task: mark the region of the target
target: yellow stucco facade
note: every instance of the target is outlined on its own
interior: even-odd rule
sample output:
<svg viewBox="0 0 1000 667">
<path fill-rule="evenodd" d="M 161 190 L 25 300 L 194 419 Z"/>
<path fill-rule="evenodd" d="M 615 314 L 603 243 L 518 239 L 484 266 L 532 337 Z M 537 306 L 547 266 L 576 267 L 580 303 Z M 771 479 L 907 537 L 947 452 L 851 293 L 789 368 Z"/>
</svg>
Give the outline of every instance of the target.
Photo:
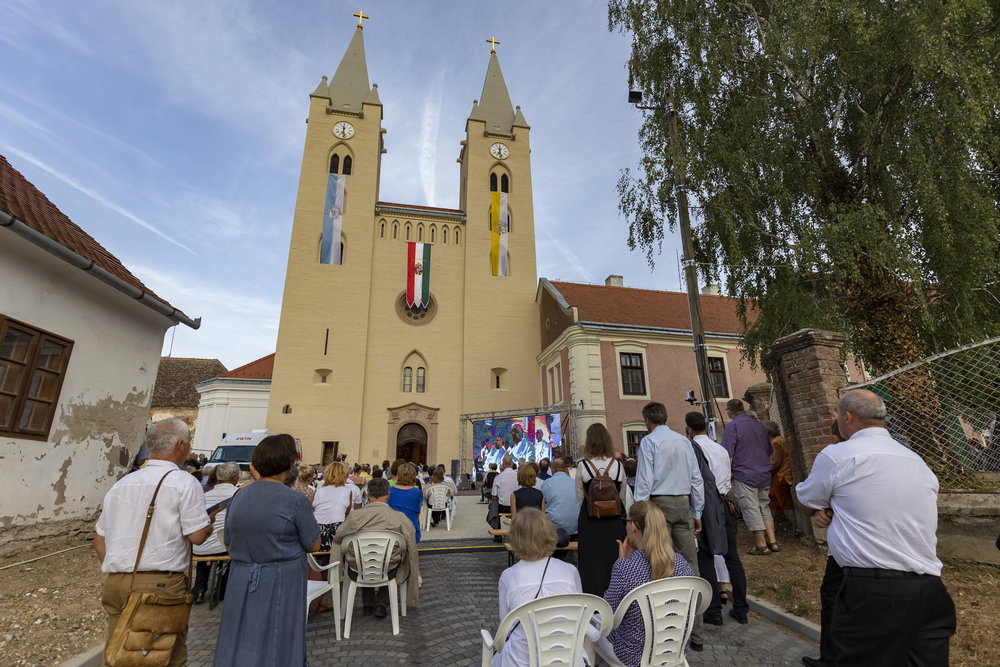
<svg viewBox="0 0 1000 667">
<path fill-rule="evenodd" d="M 459 459 L 460 414 L 541 406 L 541 389 L 536 356 L 540 352 L 529 140 L 529 129 L 520 111 L 512 108 L 495 53 L 491 54 L 482 95 L 468 119 L 460 149 L 460 202 L 456 210 L 379 202 L 383 110 L 375 87 L 369 87 L 361 28 L 357 29 L 339 68 L 328 85 L 325 78 L 310 97 L 303 158 L 292 231 L 267 422 L 271 431 L 291 433 L 301 440 L 305 461 L 317 463 L 337 452 L 354 461 L 378 463 L 398 456 L 434 463 Z M 352 163 L 346 179 L 342 237 L 343 264 L 320 264 L 320 242 L 328 174 L 345 172 L 345 157 Z M 507 187 L 511 220 L 509 275 L 491 276 L 489 215 L 492 175 L 496 175 L 494 188 Z M 407 311 L 401 300 L 406 288 L 407 241 L 431 243 L 430 291 L 432 302 L 426 312 Z"/>
</svg>

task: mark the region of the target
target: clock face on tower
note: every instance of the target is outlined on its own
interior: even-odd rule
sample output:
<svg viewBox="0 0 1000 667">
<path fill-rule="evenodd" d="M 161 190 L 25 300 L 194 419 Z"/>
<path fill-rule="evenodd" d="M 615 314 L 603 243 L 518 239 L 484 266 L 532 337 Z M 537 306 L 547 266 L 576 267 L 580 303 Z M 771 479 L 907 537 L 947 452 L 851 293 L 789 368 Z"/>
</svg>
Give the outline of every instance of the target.
<svg viewBox="0 0 1000 667">
<path fill-rule="evenodd" d="M 493 144 L 490 148 L 490 152 L 492 156 L 498 159 L 506 159 L 509 155 L 509 150 L 507 146 L 502 143 L 498 142 Z"/>
<path fill-rule="evenodd" d="M 349 139 L 355 134 L 355 129 L 352 124 L 346 121 L 337 122 L 333 127 L 333 134 L 338 138 L 345 139 Z"/>
</svg>

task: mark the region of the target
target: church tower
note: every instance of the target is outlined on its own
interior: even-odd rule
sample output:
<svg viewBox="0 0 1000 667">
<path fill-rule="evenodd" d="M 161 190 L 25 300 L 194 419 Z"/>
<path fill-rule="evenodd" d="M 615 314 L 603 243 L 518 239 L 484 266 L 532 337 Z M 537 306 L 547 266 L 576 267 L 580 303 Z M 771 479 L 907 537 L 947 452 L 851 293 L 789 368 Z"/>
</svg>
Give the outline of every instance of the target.
<svg viewBox="0 0 1000 667">
<path fill-rule="evenodd" d="M 383 152 L 382 107 L 375 87 L 369 84 L 362 28 L 359 24 L 331 81 L 323 80 L 311 95 L 266 427 L 299 437 L 306 463 L 327 462 L 336 454 L 347 454 L 351 461 L 379 463 L 401 457 L 418 462 L 446 463 L 459 458 L 461 414 L 539 406 L 541 386 L 536 357 L 540 350 L 538 315 L 534 301 L 536 284 L 528 127 L 521 112 L 513 109 L 495 52 L 491 53 L 482 94 L 468 118 L 460 155 L 460 206 L 452 209 L 379 201 L 380 162 Z M 428 302 L 409 305 L 407 294 L 415 276 L 430 288 Z M 414 263 L 414 247 L 430 259 L 418 269 Z M 497 210 L 503 194 L 503 226 Z"/>
</svg>

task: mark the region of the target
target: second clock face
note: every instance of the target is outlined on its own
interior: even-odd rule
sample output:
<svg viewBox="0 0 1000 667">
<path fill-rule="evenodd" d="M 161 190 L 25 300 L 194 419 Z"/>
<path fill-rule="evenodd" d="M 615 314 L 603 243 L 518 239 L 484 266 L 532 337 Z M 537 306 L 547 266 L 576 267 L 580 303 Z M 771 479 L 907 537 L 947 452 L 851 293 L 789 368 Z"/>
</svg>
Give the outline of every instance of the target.
<svg viewBox="0 0 1000 667">
<path fill-rule="evenodd" d="M 492 156 L 498 159 L 506 159 L 509 155 L 509 150 L 507 146 L 502 143 L 498 142 L 491 145 L 490 152 Z"/>
<path fill-rule="evenodd" d="M 343 139 L 349 139 L 355 134 L 355 130 L 352 124 L 345 121 L 337 122 L 333 127 L 333 134 L 337 137 Z"/>
</svg>

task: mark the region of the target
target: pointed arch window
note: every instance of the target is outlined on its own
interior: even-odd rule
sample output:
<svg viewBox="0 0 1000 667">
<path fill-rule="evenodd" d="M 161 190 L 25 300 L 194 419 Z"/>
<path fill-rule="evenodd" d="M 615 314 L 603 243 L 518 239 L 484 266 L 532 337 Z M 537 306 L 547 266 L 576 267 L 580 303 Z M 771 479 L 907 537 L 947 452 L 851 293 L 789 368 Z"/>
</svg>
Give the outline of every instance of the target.
<svg viewBox="0 0 1000 667">
<path fill-rule="evenodd" d="M 430 242 L 434 244 L 436 237 L 436 227 L 432 225 L 430 228 Z"/>
<path fill-rule="evenodd" d="M 423 235 L 424 229 L 422 225 L 418 225 L 417 232 L 417 241 L 419 242 L 423 242 Z"/>
<path fill-rule="evenodd" d="M 395 241 L 398 237 L 398 223 L 393 223 L 392 232 L 392 237 Z"/>
<path fill-rule="evenodd" d="M 352 172 L 352 166 L 353 162 L 351 156 L 345 156 L 343 162 L 343 175 L 350 175 Z"/>
<path fill-rule="evenodd" d="M 403 369 L 403 384 L 402 391 L 408 393 L 412 391 L 413 367 L 408 366 Z"/>
<path fill-rule="evenodd" d="M 447 244 L 448 242 L 448 229 L 446 226 L 442 228 L 442 243 Z"/>
<path fill-rule="evenodd" d="M 490 192 L 494 192 L 498 191 L 498 185 L 497 174 L 494 172 L 489 175 Z"/>
<path fill-rule="evenodd" d="M 410 241 L 411 237 L 411 227 L 410 223 L 407 223 L 405 227 L 405 239 L 406 241 Z"/>
<path fill-rule="evenodd" d="M 460 232 L 459 228 L 456 227 L 454 231 L 455 244 L 460 246 Z"/>
<path fill-rule="evenodd" d="M 416 393 L 424 393 L 426 385 L 426 369 L 423 367 L 418 367 L 416 370 Z"/>
<path fill-rule="evenodd" d="M 385 222 L 381 222 L 383 223 L 380 223 L 380 235 L 379 233 L 380 238 L 385 238 Z"/>
<path fill-rule="evenodd" d="M 340 166 L 340 156 L 337 154 L 333 154 L 330 159 L 329 173 L 334 174 L 338 174 Z"/>
<path fill-rule="evenodd" d="M 500 181 L 500 191 L 505 193 L 509 193 L 509 179 L 506 174 L 502 174 Z"/>
</svg>

